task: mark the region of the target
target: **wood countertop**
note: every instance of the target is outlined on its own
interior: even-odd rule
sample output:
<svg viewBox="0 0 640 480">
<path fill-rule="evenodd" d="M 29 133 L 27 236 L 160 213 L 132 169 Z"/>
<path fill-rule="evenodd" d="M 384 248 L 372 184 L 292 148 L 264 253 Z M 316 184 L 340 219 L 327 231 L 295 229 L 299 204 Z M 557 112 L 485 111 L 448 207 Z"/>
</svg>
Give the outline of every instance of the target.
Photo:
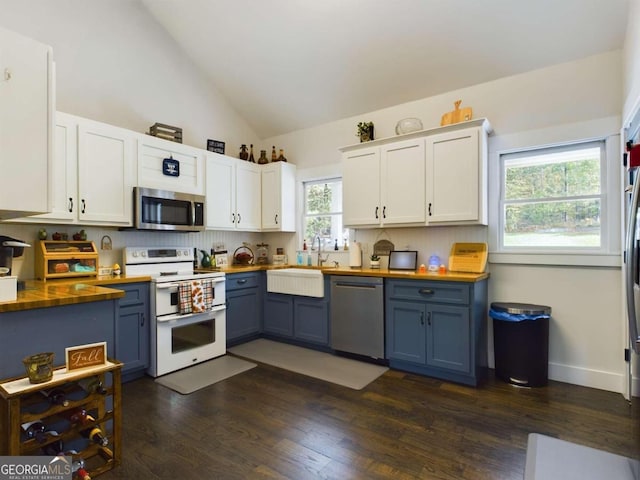
<svg viewBox="0 0 640 480">
<path fill-rule="evenodd" d="M 0 313 L 11 312 L 81 303 L 116 299 L 124 296 L 124 291 L 107 287 L 109 285 L 150 281 L 151 277 L 130 277 L 122 276 L 110 276 L 91 278 L 81 278 L 58 280 L 52 280 L 45 282 L 32 280 L 26 281 L 25 289 L 17 292 L 17 301 L 0 302 Z"/>
<path fill-rule="evenodd" d="M 416 280 L 450 281 L 459 282 L 476 282 L 481 281 L 489 277 L 489 272 L 476 273 L 448 272 L 444 274 L 432 273 L 421 273 L 414 271 L 405 272 L 399 271 L 389 271 L 384 269 L 357 268 L 322 266 L 324 267 L 312 266 L 284 265 L 268 265 L 236 265 L 218 269 L 210 268 L 208 269 L 202 268 L 195 270 L 198 272 L 217 271 L 221 271 L 228 274 L 287 268 L 320 269 L 326 275 L 337 275 L 360 276 L 390 278 L 402 278 Z"/>
</svg>

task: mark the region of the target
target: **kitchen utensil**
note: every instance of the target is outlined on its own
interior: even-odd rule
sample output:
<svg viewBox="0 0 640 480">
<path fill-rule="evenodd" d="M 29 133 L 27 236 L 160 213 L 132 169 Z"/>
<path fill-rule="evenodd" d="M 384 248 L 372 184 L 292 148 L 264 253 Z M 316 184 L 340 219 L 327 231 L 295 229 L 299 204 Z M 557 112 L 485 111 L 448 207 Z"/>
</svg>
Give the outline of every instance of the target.
<svg viewBox="0 0 640 480">
<path fill-rule="evenodd" d="M 205 250 L 199 250 L 202 254 L 201 265 L 203 268 L 207 268 L 211 267 L 212 262 L 211 257 Z"/>
<path fill-rule="evenodd" d="M 351 268 L 362 268 L 362 257 L 361 244 L 358 242 L 353 242 L 351 245 L 349 252 L 350 252 L 349 259 L 349 263 Z"/>
<path fill-rule="evenodd" d="M 249 265 L 253 263 L 254 257 L 253 251 L 249 247 L 245 245 L 237 248 L 234 252 L 233 256 L 234 264 L 243 265 Z"/>
<path fill-rule="evenodd" d="M 443 115 L 441 119 L 441 126 L 443 126 L 458 123 L 463 121 L 467 121 L 472 119 L 472 107 L 467 107 L 459 109 L 462 100 L 457 100 L 454 104 L 455 108 L 454 110 Z"/>
<path fill-rule="evenodd" d="M 396 125 L 395 130 L 397 135 L 405 134 L 413 132 L 423 130 L 423 125 L 420 119 L 416 118 L 406 118 L 399 121 Z"/>
</svg>

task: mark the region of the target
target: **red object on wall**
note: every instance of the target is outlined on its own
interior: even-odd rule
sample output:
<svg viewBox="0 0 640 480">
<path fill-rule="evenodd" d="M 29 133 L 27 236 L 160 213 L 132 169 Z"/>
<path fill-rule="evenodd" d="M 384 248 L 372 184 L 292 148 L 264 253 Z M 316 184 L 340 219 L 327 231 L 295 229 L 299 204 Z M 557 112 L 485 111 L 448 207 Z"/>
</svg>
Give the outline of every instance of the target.
<svg viewBox="0 0 640 480">
<path fill-rule="evenodd" d="M 636 144 L 638 145 L 629 146 L 628 148 L 629 156 L 628 168 L 632 168 L 639 167 L 640 165 L 640 144 Z"/>
</svg>

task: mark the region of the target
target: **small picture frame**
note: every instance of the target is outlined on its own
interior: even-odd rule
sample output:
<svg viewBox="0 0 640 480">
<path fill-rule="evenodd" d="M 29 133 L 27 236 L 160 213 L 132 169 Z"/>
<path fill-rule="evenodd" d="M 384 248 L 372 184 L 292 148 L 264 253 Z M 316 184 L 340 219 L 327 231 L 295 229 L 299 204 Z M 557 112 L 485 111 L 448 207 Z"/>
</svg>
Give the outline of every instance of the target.
<svg viewBox="0 0 640 480">
<path fill-rule="evenodd" d="M 225 142 L 209 139 L 207 141 L 207 150 L 213 152 L 221 154 L 225 154 Z"/>
<path fill-rule="evenodd" d="M 227 252 L 220 252 L 215 254 L 214 253 L 215 262 L 215 266 L 219 268 L 226 267 L 228 264 L 228 259 Z"/>
<path fill-rule="evenodd" d="M 107 363 L 107 349 L 106 342 L 95 343 L 82 345 L 71 347 L 67 347 L 65 350 L 66 365 L 67 371 L 71 371 L 89 367 L 104 365 Z"/>
</svg>

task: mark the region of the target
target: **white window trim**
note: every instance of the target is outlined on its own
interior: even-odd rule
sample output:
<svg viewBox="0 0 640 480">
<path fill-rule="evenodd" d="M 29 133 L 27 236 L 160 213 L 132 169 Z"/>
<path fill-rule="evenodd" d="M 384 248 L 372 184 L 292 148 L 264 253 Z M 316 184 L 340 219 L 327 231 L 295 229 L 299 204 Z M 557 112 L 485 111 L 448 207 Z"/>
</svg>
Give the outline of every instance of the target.
<svg viewBox="0 0 640 480">
<path fill-rule="evenodd" d="M 620 212 L 621 194 L 620 181 L 621 177 L 619 117 L 608 117 L 603 119 L 551 127 L 544 129 L 494 137 L 490 138 L 489 189 L 489 263 L 609 267 L 621 267 Z M 605 140 L 605 159 L 602 185 L 606 200 L 603 213 L 607 219 L 607 225 L 602 232 L 602 248 L 596 251 L 570 252 L 554 252 L 529 250 L 525 253 L 501 247 L 502 223 L 502 213 L 500 207 L 500 199 L 502 184 L 502 170 L 501 155 L 520 151 L 594 141 Z"/>
</svg>

